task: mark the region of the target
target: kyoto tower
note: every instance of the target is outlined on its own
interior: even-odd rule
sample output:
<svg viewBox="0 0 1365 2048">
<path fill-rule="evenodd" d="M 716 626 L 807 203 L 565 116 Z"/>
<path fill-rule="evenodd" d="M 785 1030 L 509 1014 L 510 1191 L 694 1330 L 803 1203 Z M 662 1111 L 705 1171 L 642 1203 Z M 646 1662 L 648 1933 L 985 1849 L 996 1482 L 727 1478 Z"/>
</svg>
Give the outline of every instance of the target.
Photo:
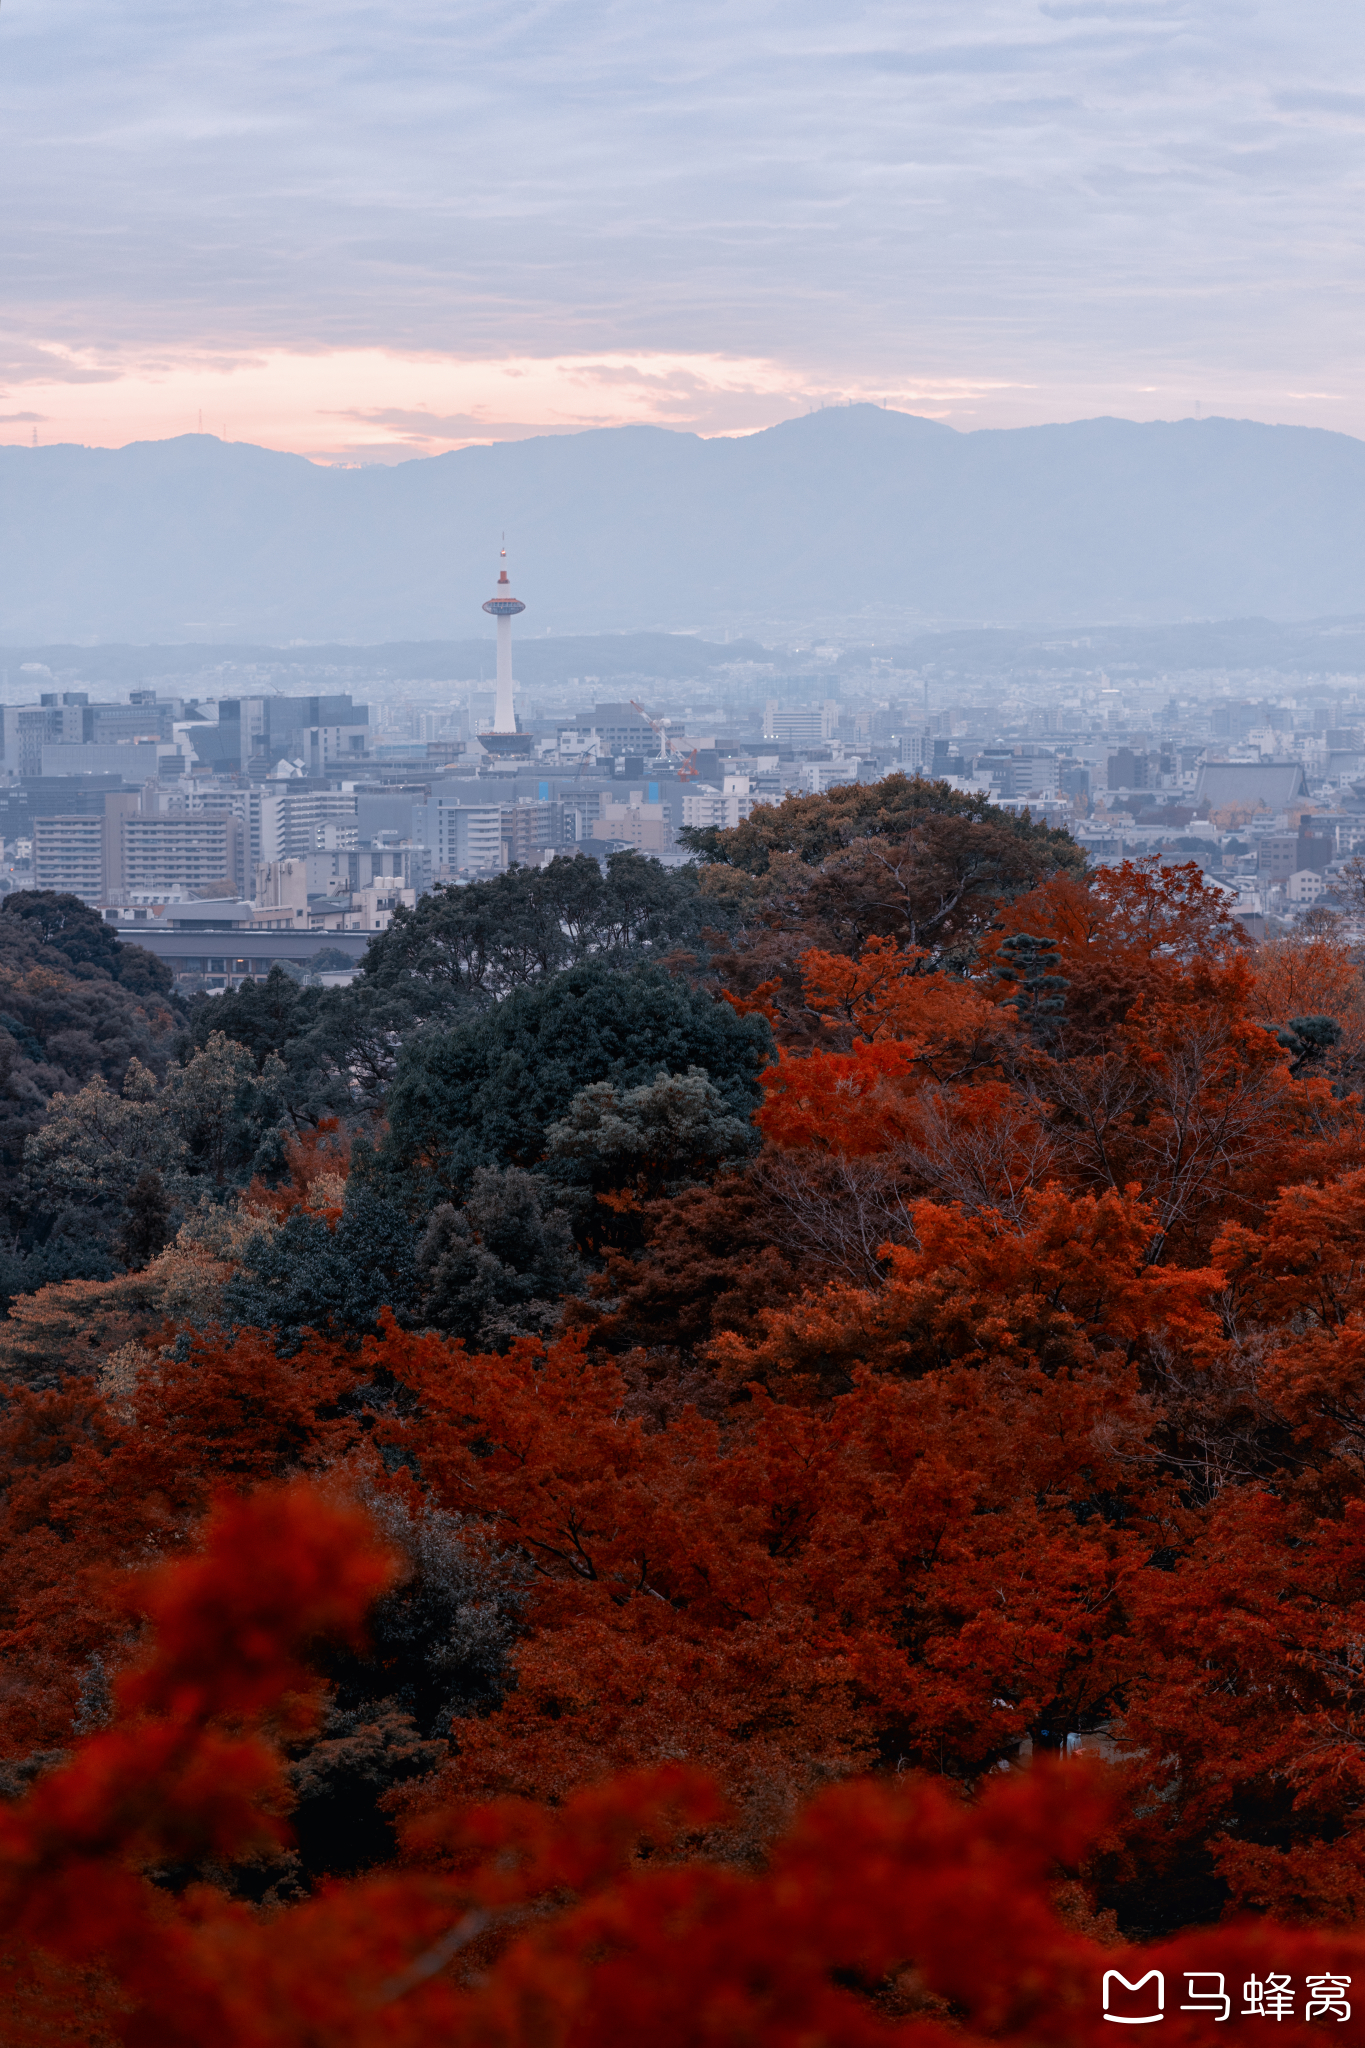
<svg viewBox="0 0 1365 2048">
<path fill-rule="evenodd" d="M 482 609 L 497 619 L 497 681 L 493 731 L 478 736 L 485 751 L 494 755 L 528 755 L 532 752 L 533 736 L 517 731 L 514 711 L 511 642 L 511 619 L 527 607 L 512 595 L 505 565 L 507 551 L 503 546 L 500 559 L 503 563 L 494 596 L 483 604 Z"/>
</svg>

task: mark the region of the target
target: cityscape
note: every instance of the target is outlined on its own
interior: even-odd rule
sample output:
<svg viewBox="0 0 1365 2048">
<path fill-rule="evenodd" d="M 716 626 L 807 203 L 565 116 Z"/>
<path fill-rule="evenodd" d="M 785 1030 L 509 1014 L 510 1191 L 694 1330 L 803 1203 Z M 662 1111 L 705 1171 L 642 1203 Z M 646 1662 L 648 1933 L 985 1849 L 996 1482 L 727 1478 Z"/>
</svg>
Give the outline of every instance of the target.
<svg viewBox="0 0 1365 2048">
<path fill-rule="evenodd" d="M 183 993 L 227 987 L 280 963 L 290 972 L 343 984 L 373 935 L 437 884 L 461 884 L 580 852 L 601 862 L 623 849 L 684 865 L 691 831 L 734 827 L 757 806 L 897 774 L 925 777 L 1068 831 L 1097 866 L 1136 859 L 1197 866 L 1221 892 L 1249 939 L 1302 930 L 1365 936 L 1358 858 L 1365 841 L 1365 679 L 1358 671 L 1307 668 L 1312 660 L 1358 658 L 1354 643 L 1293 646 L 1294 667 L 1172 667 L 1107 635 L 1070 636 L 1041 647 L 962 645 L 949 633 L 888 651 L 827 642 L 787 649 L 709 644 L 692 675 L 650 673 L 660 636 L 575 641 L 610 672 L 555 678 L 546 642 L 520 642 L 539 677 L 529 689 L 512 676 L 509 614 L 508 687 L 500 708 L 490 641 L 475 676 L 394 675 L 380 650 L 327 650 L 346 659 L 317 664 L 297 648 L 248 662 L 208 656 L 181 676 L 163 673 L 175 649 L 146 650 L 158 684 L 108 696 L 81 682 L 80 650 L 7 668 L 0 809 L 4 890 L 68 891 L 167 960 Z M 671 666 L 687 667 L 688 641 L 674 639 Z M 120 669 L 137 668 L 137 650 L 121 650 Z"/>
<path fill-rule="evenodd" d="M 828 0 L 369 8 L 12 2 L 0 9 L 0 1999 L 0 2048 L 1107 2048 L 1117 2024 L 1165 2045 L 1365 2043 L 1365 16 L 1325 0 Z"/>
</svg>

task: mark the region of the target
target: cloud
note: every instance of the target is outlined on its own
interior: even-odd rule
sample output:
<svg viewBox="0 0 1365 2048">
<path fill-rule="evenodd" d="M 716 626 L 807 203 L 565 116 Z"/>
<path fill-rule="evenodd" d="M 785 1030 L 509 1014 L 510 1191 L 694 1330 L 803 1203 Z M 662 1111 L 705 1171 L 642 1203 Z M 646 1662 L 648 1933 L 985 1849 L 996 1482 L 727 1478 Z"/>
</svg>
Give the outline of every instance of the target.
<svg viewBox="0 0 1365 2048">
<path fill-rule="evenodd" d="M 1293 89 L 1274 92 L 1273 101 L 1277 110 L 1289 114 L 1306 114 L 1310 116 L 1337 116 L 1355 123 L 1365 121 L 1365 94 L 1318 88 Z"/>
<path fill-rule="evenodd" d="M 290 363 L 376 356 L 492 365 L 484 392 L 428 401 L 437 434 L 562 426 L 576 417 L 566 373 L 545 413 L 506 399 L 514 364 L 636 357 L 644 367 L 582 374 L 617 387 L 625 415 L 730 433 L 830 395 L 940 387 L 955 418 L 1064 417 L 1149 386 L 1182 413 L 1196 396 L 1294 407 L 1286 391 L 1344 391 L 1349 417 L 1365 430 L 1365 372 L 1359 363 L 1359 96 L 1341 88 L 1359 69 L 1359 18 L 1334 0 L 1255 10 L 1240 0 L 915 0 L 691 0 L 682 8 L 656 0 L 414 0 L 388 12 L 354 0 L 246 0 L 216 11 L 182 0 L 54 0 L 0 13 L 0 117 L 8 143 L 0 270 L 6 281 L 0 391 L 107 384 L 108 406 L 74 410 L 92 434 L 116 433 L 118 413 L 149 420 L 156 362 L 169 416 L 193 426 L 192 377 L 212 362 L 240 386 L 250 363 L 276 365 L 280 397 L 268 428 L 311 434 L 317 418 Z M 409 381 L 344 396 L 365 436 L 423 436 Z M 688 381 L 664 362 L 768 364 L 763 377 Z"/>
</svg>

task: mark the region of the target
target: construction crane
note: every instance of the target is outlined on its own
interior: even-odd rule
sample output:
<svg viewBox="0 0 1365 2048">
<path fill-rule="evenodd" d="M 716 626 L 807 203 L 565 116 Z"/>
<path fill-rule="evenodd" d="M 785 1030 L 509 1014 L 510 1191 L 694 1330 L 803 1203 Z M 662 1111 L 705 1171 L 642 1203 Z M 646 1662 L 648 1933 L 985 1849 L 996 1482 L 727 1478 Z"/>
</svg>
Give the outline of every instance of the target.
<svg viewBox="0 0 1365 2048">
<path fill-rule="evenodd" d="M 659 751 L 656 758 L 661 761 L 668 759 L 667 738 L 666 730 L 671 721 L 667 719 L 655 719 L 636 701 L 630 699 L 630 708 L 636 711 L 653 729 L 658 739 Z"/>
</svg>

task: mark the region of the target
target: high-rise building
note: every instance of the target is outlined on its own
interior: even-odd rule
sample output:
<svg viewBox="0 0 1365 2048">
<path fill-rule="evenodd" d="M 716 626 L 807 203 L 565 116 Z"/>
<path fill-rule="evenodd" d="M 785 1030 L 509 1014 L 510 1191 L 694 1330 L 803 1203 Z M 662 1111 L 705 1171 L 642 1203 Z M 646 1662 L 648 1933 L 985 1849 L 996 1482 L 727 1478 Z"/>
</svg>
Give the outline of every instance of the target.
<svg viewBox="0 0 1365 2048">
<path fill-rule="evenodd" d="M 207 721 L 184 727 L 204 773 L 265 776 L 282 760 L 301 762 L 308 775 L 325 775 L 363 758 L 369 734 L 369 706 L 353 703 L 348 693 L 297 697 L 267 696 L 220 700 L 216 724 Z"/>
<path fill-rule="evenodd" d="M 178 888 L 199 889 L 228 882 L 238 888 L 244 865 L 243 832 L 240 820 L 227 811 L 185 813 L 135 813 L 122 815 L 117 834 L 120 872 L 115 876 L 111 859 L 106 872 L 106 892 L 156 892 Z"/>
<path fill-rule="evenodd" d="M 40 816 L 33 820 L 34 880 L 37 889 L 72 894 L 91 906 L 102 901 L 105 893 L 105 819 L 94 815 L 64 816 Z"/>
<path fill-rule="evenodd" d="M 507 865 L 537 865 L 547 851 L 552 853 L 574 848 L 575 835 L 572 811 L 561 802 L 526 799 L 502 807 L 500 830 Z"/>
<path fill-rule="evenodd" d="M 324 848 L 326 827 L 336 827 L 340 834 L 349 834 L 349 846 L 358 844 L 357 797 L 352 791 L 294 789 L 286 782 L 262 794 L 259 858 L 265 861 L 302 857 Z M 333 848 L 340 842 L 334 835 Z"/>
<path fill-rule="evenodd" d="M 226 883 L 239 888 L 244 865 L 243 826 L 231 812 L 168 812 L 141 809 L 137 791 L 106 793 L 102 813 L 39 815 L 33 821 L 35 880 L 37 887 L 70 893 L 93 905 L 129 895 L 203 889 Z"/>
<path fill-rule="evenodd" d="M 427 805 L 414 807 L 414 823 L 423 842 L 429 849 L 436 877 L 497 872 L 504 863 L 502 825 L 503 807 L 499 805 L 468 805 L 435 798 Z"/>
</svg>

